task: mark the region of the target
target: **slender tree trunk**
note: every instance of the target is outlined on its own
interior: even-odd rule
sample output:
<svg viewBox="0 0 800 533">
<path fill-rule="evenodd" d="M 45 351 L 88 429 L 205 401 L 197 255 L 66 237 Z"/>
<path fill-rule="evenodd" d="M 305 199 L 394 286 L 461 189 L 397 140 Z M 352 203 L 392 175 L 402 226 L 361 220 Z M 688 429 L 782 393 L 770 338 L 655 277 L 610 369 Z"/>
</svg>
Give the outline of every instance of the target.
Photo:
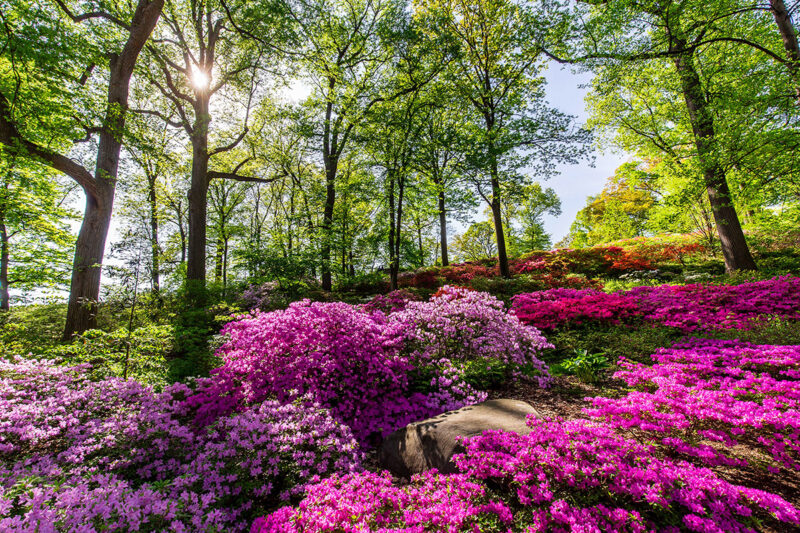
<svg viewBox="0 0 800 533">
<path fill-rule="evenodd" d="M 214 283 L 220 283 L 222 279 L 223 271 L 223 254 L 224 242 L 222 236 L 219 236 L 216 241 L 215 260 Z"/>
<path fill-rule="evenodd" d="M 223 257 L 223 269 L 222 276 L 223 290 L 223 294 L 225 294 L 227 288 L 228 268 L 228 253 L 229 239 L 227 236 L 224 238 Z"/>
<path fill-rule="evenodd" d="M 326 291 L 332 291 L 331 258 L 331 247 L 333 223 L 333 217 L 336 195 L 335 182 L 338 160 L 335 156 L 331 156 L 326 159 L 326 196 L 323 213 L 321 257 L 322 262 L 321 267 L 322 289 Z"/>
<path fill-rule="evenodd" d="M 4 214 L 0 211 L 0 311 L 10 311 L 9 281 L 8 277 L 9 261 L 9 240 Z"/>
<path fill-rule="evenodd" d="M 208 99 L 198 99 L 195 111 L 196 119 L 192 141 L 193 153 L 190 188 L 188 194 L 188 215 L 189 220 L 188 229 L 187 286 L 192 303 L 199 307 L 205 304 L 206 261 L 207 219 L 207 199 L 209 186 L 208 169 L 209 156 L 208 151 L 208 128 L 210 120 L 208 109 Z"/>
<path fill-rule="evenodd" d="M 400 251 L 401 238 L 404 192 L 405 177 L 399 177 L 398 182 L 399 190 L 397 206 L 397 219 L 395 227 L 394 260 L 393 269 L 393 282 L 396 289 L 398 286 Z"/>
<path fill-rule="evenodd" d="M 156 176 L 148 177 L 148 193 L 151 239 L 151 290 L 154 297 L 158 299 L 160 291 L 160 250 L 158 233 L 159 229 L 156 188 Z"/>
<path fill-rule="evenodd" d="M 390 290 L 397 290 L 398 286 L 398 274 L 395 267 L 395 238 L 396 228 L 395 223 L 396 209 L 394 193 L 394 174 L 389 170 L 387 173 L 388 185 L 387 195 L 389 208 L 389 228 L 388 241 L 389 261 L 390 283 Z"/>
<path fill-rule="evenodd" d="M 443 188 L 437 179 L 436 183 L 438 190 L 438 209 L 440 229 L 441 253 L 442 266 L 448 266 L 449 262 L 447 240 L 447 227 L 445 201 L 445 193 Z"/>
<path fill-rule="evenodd" d="M 505 278 L 510 278 L 510 272 L 507 254 L 501 208 L 501 194 L 498 165 L 496 155 L 494 152 L 494 143 L 490 140 L 489 147 L 492 195 L 491 202 L 491 208 L 495 230 L 499 268 L 501 276 Z"/>
<path fill-rule="evenodd" d="M 100 133 L 95 171 L 91 191 L 84 185 L 86 204 L 83 221 L 77 238 L 65 326 L 63 336 L 65 340 L 71 339 L 73 335 L 95 327 L 103 256 L 108 231 L 110 224 L 126 112 L 128 107 L 129 83 L 138 57 L 161 15 L 164 0 L 139 0 L 131 22 L 128 38 L 119 55 L 112 56 L 110 66 L 107 105 L 103 129 Z"/>
<path fill-rule="evenodd" d="M 418 246 L 419 252 L 419 266 L 420 268 L 424 267 L 425 260 L 424 255 L 422 235 L 422 226 L 421 221 L 418 220 L 417 227 Z"/>
<path fill-rule="evenodd" d="M 692 55 L 688 52 L 675 57 L 676 68 L 680 77 L 683 93 L 691 121 L 698 154 L 703 170 L 704 180 L 721 245 L 726 271 L 731 272 L 739 270 L 757 270 L 756 265 L 751 255 L 733 202 L 725 172 L 714 156 L 715 131 L 712 114 L 703 91 L 699 76 L 694 66 Z M 678 42 L 680 49 L 686 50 L 685 43 Z"/>
<path fill-rule="evenodd" d="M 789 60 L 788 67 L 789 71 L 793 78 L 797 100 L 800 104 L 800 46 L 798 43 L 798 38 L 790 16 L 783 0 L 770 0 L 770 5 L 772 13 L 782 39 L 787 56 Z"/>
</svg>

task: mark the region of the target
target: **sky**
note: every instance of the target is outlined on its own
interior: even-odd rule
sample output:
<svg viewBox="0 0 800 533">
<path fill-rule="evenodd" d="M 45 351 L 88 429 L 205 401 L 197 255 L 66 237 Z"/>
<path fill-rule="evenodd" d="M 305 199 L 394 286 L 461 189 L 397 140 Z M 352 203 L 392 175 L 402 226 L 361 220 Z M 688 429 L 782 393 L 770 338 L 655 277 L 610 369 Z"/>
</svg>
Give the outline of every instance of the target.
<svg viewBox="0 0 800 533">
<path fill-rule="evenodd" d="M 608 152 L 601 153 L 593 148 L 595 159 L 593 168 L 586 161 L 578 165 L 563 165 L 559 167 L 560 174 L 542 182 L 542 185 L 554 189 L 562 203 L 562 213 L 559 217 L 545 216 L 545 228 L 552 238 L 554 244 L 566 236 L 577 213 L 585 204 L 587 196 L 600 193 L 608 177 L 613 175 L 616 168 L 628 159 L 627 154 Z M 589 89 L 580 87 L 591 82 L 591 73 L 574 74 L 566 67 L 551 65 L 545 75 L 547 82 L 547 97 L 551 105 L 562 111 L 576 116 L 580 124 L 584 124 L 588 118 L 584 98 Z"/>
</svg>

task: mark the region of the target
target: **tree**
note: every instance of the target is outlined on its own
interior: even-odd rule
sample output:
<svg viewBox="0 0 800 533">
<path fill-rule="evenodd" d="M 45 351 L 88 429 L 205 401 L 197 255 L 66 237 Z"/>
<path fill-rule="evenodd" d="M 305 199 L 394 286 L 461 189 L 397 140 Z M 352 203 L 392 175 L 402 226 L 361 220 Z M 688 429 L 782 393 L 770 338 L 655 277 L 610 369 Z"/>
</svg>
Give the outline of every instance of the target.
<svg viewBox="0 0 800 533">
<path fill-rule="evenodd" d="M 164 0 L 139 0 L 131 11 L 126 4 L 110 9 L 96 9 L 83 13 L 75 12 L 65 0 L 56 0 L 57 7 L 49 4 L 42 6 L 16 2 L 3 9 L 2 78 L 0 90 L 0 141 L 10 153 L 40 162 L 68 175 L 84 189 L 86 202 L 83 220 L 76 243 L 64 336 L 67 340 L 75 334 L 94 327 L 104 249 L 110 223 L 127 110 L 130 80 L 139 56 L 160 16 Z M 98 140 L 94 172 L 68 155 L 76 139 L 87 140 L 95 136 Z M 104 111 L 100 117 L 90 109 L 100 102 L 91 102 L 83 108 L 96 85 L 105 85 L 106 102 L 100 106 Z M 94 75 L 100 64 L 107 69 L 98 81 Z M 63 102 L 74 102 L 75 107 L 65 106 Z M 31 115 L 39 116 L 39 120 L 29 120 Z"/>
<path fill-rule="evenodd" d="M 5 150 L 0 149 L 0 223 L 0 311 L 7 311 L 10 307 L 9 289 L 29 290 L 45 287 L 66 287 L 69 279 L 69 251 L 75 242 L 67 222 L 75 216 L 64 205 L 67 193 L 65 189 L 59 182 L 56 172 L 20 157 L 5 154 Z"/>
<path fill-rule="evenodd" d="M 491 221 L 481 221 L 483 222 L 474 223 L 462 234 L 456 236 L 453 240 L 453 247 L 457 258 L 462 261 L 479 261 L 492 258 L 497 255 L 497 246 L 494 238 L 495 234 L 495 230 Z"/>
<path fill-rule="evenodd" d="M 793 96 L 788 97 L 786 72 L 773 69 L 773 60 L 792 68 L 793 63 L 783 52 L 774 52 L 779 46 L 769 5 L 748 3 L 733 0 L 710 3 L 691 0 L 666 2 L 594 2 L 580 6 L 571 15 L 574 25 L 565 24 L 565 32 L 582 27 L 583 44 L 580 52 L 570 58 L 592 68 L 600 76 L 594 93 L 611 104 L 612 93 L 634 105 L 617 120 L 609 121 L 634 133 L 638 128 L 641 144 L 656 147 L 673 160 L 693 158 L 698 162 L 700 179 L 705 187 L 728 271 L 756 268 L 742 230 L 731 185 L 735 170 L 754 158 L 764 161 L 764 154 L 779 152 L 796 143 L 789 134 L 796 116 Z M 674 143 L 673 129 L 688 134 L 690 143 Z M 641 74 L 645 71 L 653 72 L 660 81 Z M 780 155 L 775 162 L 785 161 Z"/>
<path fill-rule="evenodd" d="M 656 176 L 640 168 L 639 162 L 624 164 L 616 169 L 615 175 L 608 179 L 604 188 L 598 195 L 588 197 L 586 206 L 578 212 L 570 231 L 570 239 L 574 246 L 588 246 L 646 235 L 651 212 L 657 201 L 657 196 L 653 189 Z"/>
<path fill-rule="evenodd" d="M 337 176 L 341 159 L 348 147 L 354 128 L 361 125 L 374 105 L 413 90 L 417 83 L 388 95 L 382 82 L 395 54 L 394 44 L 398 36 L 397 28 L 405 25 L 404 3 L 394 0 L 314 0 L 308 1 L 286 2 L 287 11 L 294 22 L 295 41 L 306 79 L 313 88 L 312 96 L 303 104 L 309 109 L 316 109 L 321 114 L 314 124 L 315 134 L 320 141 L 326 188 L 321 225 L 321 243 L 320 247 L 322 288 L 327 291 L 332 289 L 331 258 L 333 219 L 336 200 Z"/>
<path fill-rule="evenodd" d="M 140 111 L 157 116 L 174 127 L 182 128 L 189 137 L 192 148 L 191 182 L 188 193 L 187 286 L 192 297 L 199 306 L 203 303 L 206 271 L 207 198 L 211 179 L 230 179 L 248 182 L 270 182 L 270 178 L 245 173 L 249 170 L 255 171 L 253 155 L 246 155 L 226 170 L 214 170 L 215 156 L 234 150 L 245 138 L 249 131 L 249 115 L 258 88 L 264 50 L 236 30 L 231 19 L 237 10 L 246 8 L 246 3 L 223 5 L 220 1 L 168 0 L 164 11 L 164 24 L 147 51 L 158 68 L 148 72 L 150 81 L 175 109 L 177 121 L 156 108 L 145 109 Z M 210 146 L 212 116 L 215 96 L 241 104 L 243 112 L 224 114 L 223 127 L 218 129 L 217 141 Z"/>
<path fill-rule="evenodd" d="M 544 228 L 544 215 L 560 216 L 561 212 L 561 202 L 554 190 L 550 188 L 543 188 L 538 182 L 520 187 L 512 187 L 505 193 L 506 201 L 503 207 L 504 221 L 511 243 L 510 249 L 514 257 L 533 250 L 549 249 L 552 241 Z"/>
<path fill-rule="evenodd" d="M 538 162 L 536 170 L 542 179 L 552 173 L 555 161 L 576 162 L 582 155 L 581 146 L 588 139 L 587 133 L 573 126 L 572 118 L 546 106 L 544 102 L 543 77 L 544 58 L 541 54 L 543 42 L 548 33 L 546 22 L 532 9 L 530 2 L 514 2 L 510 0 L 429 0 L 422 3 L 431 31 L 447 35 L 460 50 L 447 71 L 447 80 L 460 97 L 470 102 L 480 118 L 480 122 L 465 125 L 476 148 L 471 158 L 479 194 L 491 207 L 501 275 L 510 277 L 507 248 L 502 219 L 502 183 L 507 180 L 524 181 L 525 177 L 517 171 L 522 167 Z"/>
<path fill-rule="evenodd" d="M 442 82 L 435 82 L 428 87 L 423 96 L 430 104 L 426 110 L 419 140 L 415 149 L 413 166 L 429 180 L 432 195 L 436 198 L 439 229 L 439 241 L 442 266 L 449 266 L 448 234 L 447 229 L 448 213 L 459 215 L 475 204 L 473 196 L 467 188 L 462 186 L 467 180 L 466 158 L 470 148 L 464 126 L 464 117 L 474 112 L 471 106 L 453 95 Z"/>
</svg>

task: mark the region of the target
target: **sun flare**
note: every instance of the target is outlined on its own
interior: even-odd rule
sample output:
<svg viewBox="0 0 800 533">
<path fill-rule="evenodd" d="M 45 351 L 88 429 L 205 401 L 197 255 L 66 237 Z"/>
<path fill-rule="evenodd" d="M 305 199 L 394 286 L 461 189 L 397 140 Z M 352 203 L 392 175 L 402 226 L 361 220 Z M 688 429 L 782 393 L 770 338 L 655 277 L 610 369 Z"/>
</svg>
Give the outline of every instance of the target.
<svg viewBox="0 0 800 533">
<path fill-rule="evenodd" d="M 190 79 L 192 84 L 195 88 L 200 90 L 204 90 L 208 88 L 210 82 L 210 78 L 208 73 L 201 69 L 197 67 L 193 67 L 191 72 Z"/>
</svg>

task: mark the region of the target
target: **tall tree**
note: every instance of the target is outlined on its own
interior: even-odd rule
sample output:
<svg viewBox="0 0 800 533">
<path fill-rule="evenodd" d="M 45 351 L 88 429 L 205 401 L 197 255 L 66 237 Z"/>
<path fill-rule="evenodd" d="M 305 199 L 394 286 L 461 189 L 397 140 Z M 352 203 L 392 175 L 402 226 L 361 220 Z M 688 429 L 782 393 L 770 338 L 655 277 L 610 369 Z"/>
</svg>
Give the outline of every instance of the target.
<svg viewBox="0 0 800 533">
<path fill-rule="evenodd" d="M 572 118 L 548 107 L 544 102 L 543 76 L 544 58 L 541 53 L 544 37 L 548 34 L 546 23 L 533 9 L 530 1 L 517 2 L 509 0 L 428 0 L 423 3 L 425 16 L 432 31 L 447 35 L 458 48 L 459 52 L 447 71 L 447 80 L 460 97 L 470 102 L 480 118 L 480 123 L 464 125 L 471 132 L 476 148 L 471 159 L 476 171 L 478 191 L 491 208 L 501 275 L 510 277 L 506 239 L 502 217 L 502 185 L 505 180 L 525 180 L 517 169 L 538 161 L 539 178 L 543 178 L 553 171 L 555 161 L 575 162 L 582 156 L 581 145 L 587 141 L 587 134 L 573 125 Z"/>
<path fill-rule="evenodd" d="M 658 93 L 666 87 L 681 101 L 682 110 L 663 123 L 654 137 L 652 127 L 643 131 L 642 142 L 668 152 L 678 146 L 670 142 L 669 124 L 685 124 L 691 139 L 692 155 L 699 164 L 699 178 L 706 190 L 728 271 L 756 268 L 743 233 L 730 182 L 736 168 L 746 166 L 744 159 L 760 158 L 769 153 L 777 153 L 796 143 L 788 133 L 796 120 L 795 99 L 787 90 L 786 75 L 778 79 L 772 62 L 783 64 L 791 70 L 794 64 L 780 48 L 770 4 L 729 0 L 711 3 L 694 0 L 671 0 L 667 2 L 588 2 L 576 7 L 563 27 L 568 32 L 579 29 L 583 40 L 582 49 L 570 58 L 591 67 L 610 83 L 596 84 L 596 94 L 602 97 L 613 92 L 627 100 L 621 87 L 641 93 L 643 88 L 649 87 L 651 99 L 664 99 Z M 665 116 L 661 109 L 648 104 L 641 116 L 657 121 Z M 655 71 L 662 81 L 659 87 L 640 74 L 645 70 Z M 685 158 L 687 145 L 683 144 L 672 158 Z M 553 57 L 563 61 L 561 55 L 548 52 Z M 779 155 L 775 162 L 786 161 Z M 640 79 L 634 82 L 632 72 Z"/>
<path fill-rule="evenodd" d="M 325 176 L 326 189 L 321 226 L 321 243 L 320 247 L 322 288 L 327 291 L 332 289 L 331 256 L 333 221 L 337 192 L 337 176 L 342 156 L 349 147 L 354 129 L 361 125 L 376 104 L 410 92 L 423 80 L 412 73 L 407 78 L 412 84 L 387 91 L 385 86 L 392 68 L 396 66 L 397 43 L 405 35 L 407 24 L 406 4 L 398 0 L 332 0 L 286 1 L 294 25 L 299 52 L 306 79 L 312 87 L 312 95 L 304 104 L 309 108 L 318 109 L 319 117 L 315 122 L 315 134 L 319 139 Z"/>
<path fill-rule="evenodd" d="M 231 18 L 236 9 L 246 9 L 246 2 L 223 4 L 218 1 L 168 0 L 164 10 L 164 23 L 148 50 L 158 68 L 148 72 L 150 81 L 176 110 L 177 122 L 157 109 L 146 109 L 141 111 L 158 116 L 170 124 L 183 129 L 189 137 L 192 148 L 191 178 L 188 197 L 187 285 L 196 304 L 203 304 L 206 272 L 207 200 L 211 179 L 230 179 L 249 182 L 269 182 L 267 178 L 244 173 L 252 168 L 253 157 L 246 156 L 226 170 L 214 170 L 215 156 L 234 150 L 245 138 L 249 131 L 249 115 L 259 84 L 264 51 L 234 28 Z M 217 97 L 240 104 L 240 113 L 228 113 L 221 117 L 223 126 L 217 130 L 216 143 L 211 137 L 212 114 L 215 110 L 213 98 Z"/>
<path fill-rule="evenodd" d="M 127 4 L 78 12 L 78 6 L 64 0 L 55 0 L 55 5 L 32 5 L 26 2 L 16 2 L 3 9 L 2 78 L 0 89 L 0 141 L 13 153 L 36 160 L 68 175 L 82 187 L 86 195 L 84 218 L 77 238 L 64 335 L 65 339 L 95 326 L 103 255 L 110 223 L 128 103 L 130 81 L 138 58 L 161 14 L 164 0 L 139 0 L 130 11 Z M 94 172 L 69 156 L 71 132 L 84 130 L 84 138 L 98 137 Z M 100 116 L 84 108 L 53 108 L 53 94 L 81 104 L 95 85 L 105 85 L 104 113 Z M 28 120 L 33 112 L 46 115 L 44 120 Z M 95 72 L 100 72 L 101 80 L 94 79 Z M 81 62 L 84 66 L 77 73 L 75 69 Z M 89 56 L 87 49 L 96 52 Z"/>
</svg>

